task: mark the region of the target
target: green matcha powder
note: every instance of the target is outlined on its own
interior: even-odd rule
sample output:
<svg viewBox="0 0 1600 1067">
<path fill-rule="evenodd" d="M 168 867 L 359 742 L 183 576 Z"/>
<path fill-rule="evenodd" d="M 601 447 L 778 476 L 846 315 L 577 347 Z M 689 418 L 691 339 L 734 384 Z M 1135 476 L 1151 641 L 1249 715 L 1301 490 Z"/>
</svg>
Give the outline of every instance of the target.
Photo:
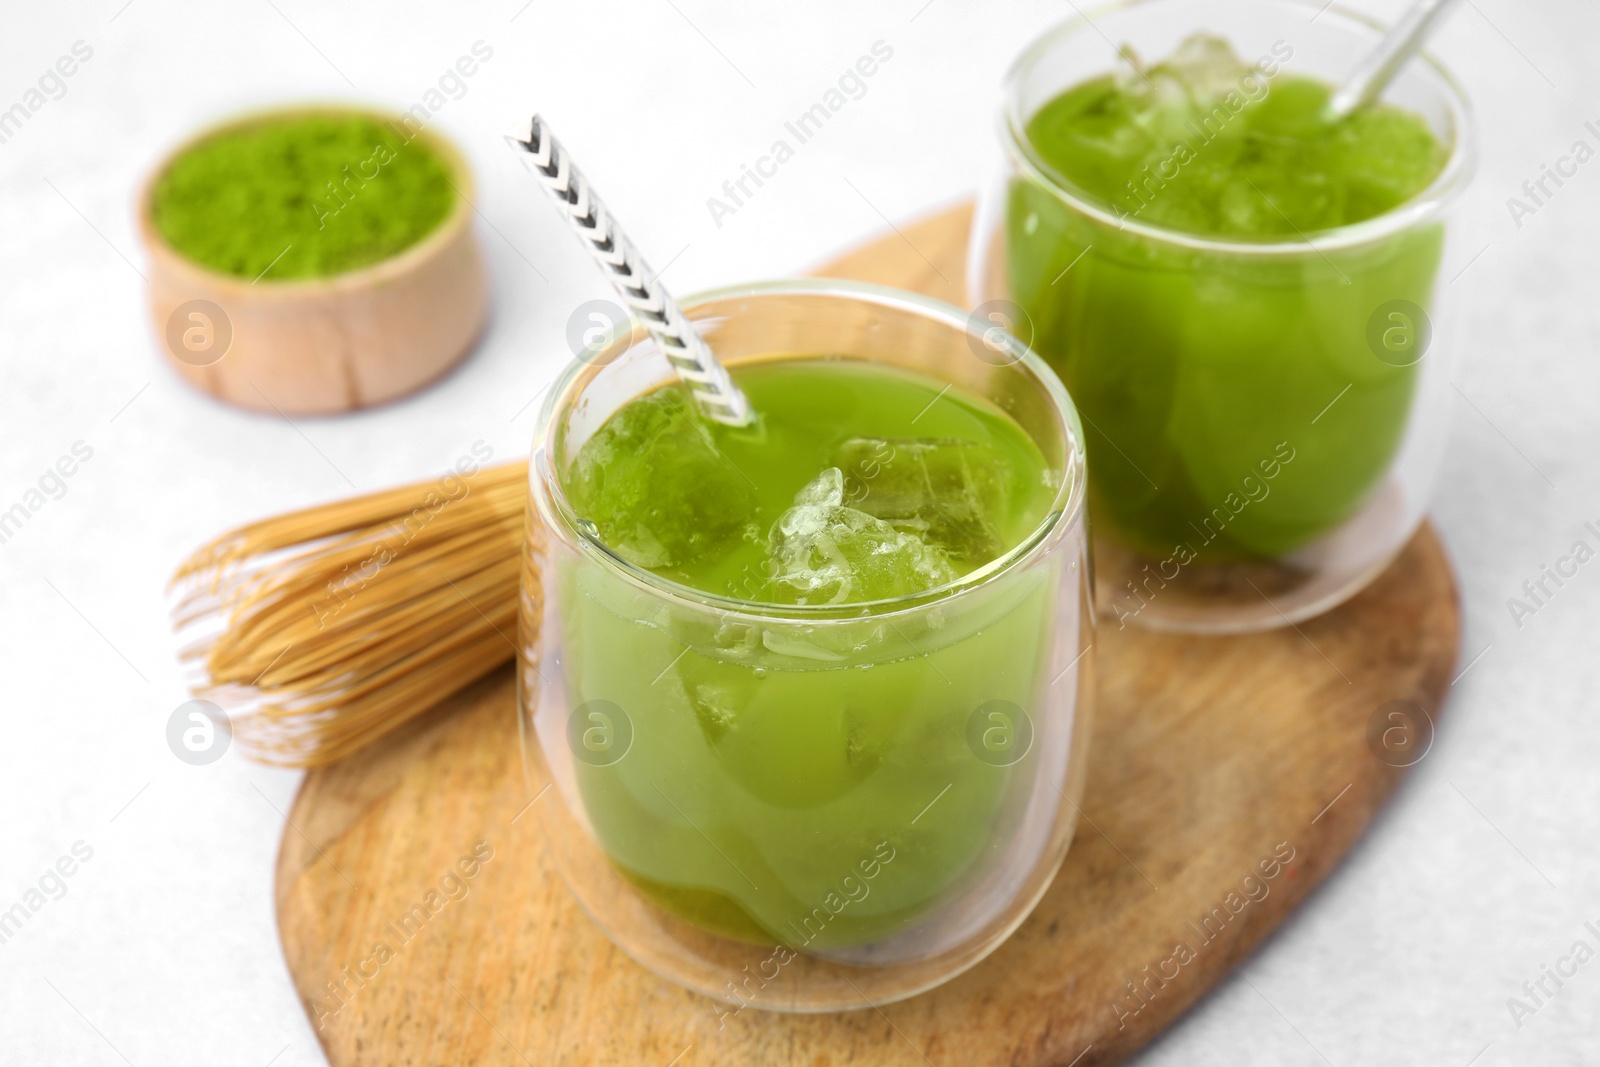
<svg viewBox="0 0 1600 1067">
<path fill-rule="evenodd" d="M 181 153 L 154 185 L 152 209 L 156 230 L 182 255 L 218 272 L 254 280 L 287 280 L 335 275 L 382 261 L 416 244 L 443 221 L 452 208 L 455 195 L 446 163 L 434 152 L 373 117 L 358 114 L 312 113 L 269 118 L 222 132 Z"/>
</svg>

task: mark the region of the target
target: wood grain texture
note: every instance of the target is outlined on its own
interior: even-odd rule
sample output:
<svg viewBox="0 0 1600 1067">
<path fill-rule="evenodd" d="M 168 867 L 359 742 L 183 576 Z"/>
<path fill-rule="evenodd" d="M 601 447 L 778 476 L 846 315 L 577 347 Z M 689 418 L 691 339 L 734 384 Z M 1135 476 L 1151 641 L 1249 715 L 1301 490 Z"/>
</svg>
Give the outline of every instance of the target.
<svg viewBox="0 0 1600 1067">
<path fill-rule="evenodd" d="M 277 904 L 285 957 L 332 1064 L 669 1064 L 943 1065 L 1092 1066 L 1120 1062 L 1186 1009 L 1282 921 L 1344 856 L 1404 773 L 1375 756 L 1368 728 L 1388 701 L 1412 701 L 1436 720 L 1457 654 L 1459 615 L 1453 578 L 1438 539 L 1425 527 L 1374 585 L 1330 614 L 1292 629 L 1221 639 L 1103 627 L 1097 646 L 1101 684 L 1082 826 L 1051 891 L 1018 933 L 979 966 L 929 994 L 881 1009 L 823 1016 L 780 1016 L 748 1010 L 720 1021 L 721 1006 L 656 978 L 624 957 L 584 916 L 548 865 L 522 770 L 510 673 L 497 674 L 365 753 L 306 777 L 285 830 L 277 870 Z M 958 281 L 968 213 L 960 207 L 897 232 L 823 271 L 940 290 Z M 457 866 L 477 848 L 491 859 Z"/>
</svg>

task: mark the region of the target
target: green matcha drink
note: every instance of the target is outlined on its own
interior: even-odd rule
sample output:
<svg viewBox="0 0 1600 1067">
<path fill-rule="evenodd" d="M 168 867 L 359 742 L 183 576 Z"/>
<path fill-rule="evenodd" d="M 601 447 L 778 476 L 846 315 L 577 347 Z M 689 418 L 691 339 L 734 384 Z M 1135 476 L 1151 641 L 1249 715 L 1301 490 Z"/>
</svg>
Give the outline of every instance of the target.
<svg viewBox="0 0 1600 1067">
<path fill-rule="evenodd" d="M 592 831 L 611 860 L 657 902 L 699 926 L 733 938 L 825 953 L 882 940 L 900 932 L 986 872 L 1011 838 L 1042 752 L 1005 752 L 1016 735 L 991 737 L 1002 758 L 980 759 L 968 738 L 976 709 L 1036 709 L 1049 679 L 1057 576 L 1045 567 L 998 580 L 943 612 L 937 590 L 975 575 L 1036 531 L 1057 497 L 1062 476 L 1015 420 L 960 388 L 902 369 L 857 360 L 793 358 L 738 365 L 732 375 L 760 417 L 757 427 L 736 430 L 701 420 L 679 385 L 657 388 L 619 407 L 577 451 L 563 482 L 573 512 L 617 556 L 694 592 L 759 604 L 823 609 L 843 625 L 769 627 L 675 615 L 607 567 L 577 561 L 554 576 L 565 643 L 560 667 L 575 722 L 577 784 Z M 881 601 L 921 597 L 935 607 L 888 618 Z M 610 761 L 615 730 L 632 732 L 625 755 Z M 999 729 L 1029 731 L 1013 712 Z"/>
<path fill-rule="evenodd" d="M 1321 117 L 1331 86 L 1288 71 L 1294 49 L 1283 47 L 1248 67 L 1215 37 L 1195 36 L 1166 63 L 1095 78 L 1070 87 L 1023 118 L 1022 171 L 1010 184 L 1003 223 L 1010 296 L 1031 318 L 1033 347 L 1057 370 L 1085 418 L 1092 466 L 1090 504 L 1100 529 L 1165 566 L 1279 557 L 1307 545 L 1351 518 L 1372 495 L 1395 459 L 1412 407 L 1419 369 L 1411 360 L 1376 356 L 1368 326 L 1384 305 L 1432 308 L 1444 237 L 1438 223 L 1401 231 L 1375 241 L 1339 244 L 1318 236 L 1386 214 L 1417 196 L 1439 174 L 1449 154 L 1421 117 L 1387 106 L 1371 106 L 1336 124 Z M 1269 254 L 1249 254 L 1251 245 L 1275 245 Z"/>
</svg>

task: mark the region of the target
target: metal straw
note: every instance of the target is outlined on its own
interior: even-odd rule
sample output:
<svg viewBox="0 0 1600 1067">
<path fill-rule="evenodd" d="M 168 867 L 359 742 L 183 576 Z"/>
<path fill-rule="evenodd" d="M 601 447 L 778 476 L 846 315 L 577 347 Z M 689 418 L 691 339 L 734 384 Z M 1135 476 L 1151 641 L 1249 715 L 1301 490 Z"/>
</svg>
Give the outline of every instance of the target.
<svg viewBox="0 0 1600 1067">
<path fill-rule="evenodd" d="M 1421 46 L 1434 29 L 1456 4 L 1458 0 L 1417 0 L 1345 81 L 1329 101 L 1325 114 L 1330 121 L 1339 121 L 1376 98 L 1399 70 Z"/>
<path fill-rule="evenodd" d="M 753 420 L 748 401 L 632 245 L 541 117 L 537 114 L 505 139 L 522 153 L 523 162 L 549 193 L 573 229 L 605 271 L 614 288 L 654 338 L 707 419 L 732 426 L 746 426 Z"/>
</svg>

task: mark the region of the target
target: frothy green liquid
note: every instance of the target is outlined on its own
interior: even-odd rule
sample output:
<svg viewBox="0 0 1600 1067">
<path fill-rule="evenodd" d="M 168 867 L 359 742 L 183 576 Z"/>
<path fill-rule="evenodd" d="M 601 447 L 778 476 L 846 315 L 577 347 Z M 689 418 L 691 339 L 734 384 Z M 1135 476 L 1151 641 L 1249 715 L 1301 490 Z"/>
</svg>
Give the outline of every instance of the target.
<svg viewBox="0 0 1600 1067">
<path fill-rule="evenodd" d="M 931 591 L 995 559 L 1039 525 L 1060 481 L 1030 437 L 1004 412 L 933 379 L 858 361 L 795 359 L 736 367 L 733 374 L 762 420 L 755 430 L 734 430 L 702 422 L 676 386 L 644 395 L 621 408 L 577 451 L 563 482 L 574 509 L 616 554 L 699 591 L 766 603 L 836 605 L 832 622 L 756 620 L 672 602 L 589 557 L 573 556 L 555 574 L 562 635 L 559 667 L 577 724 L 568 734 L 585 811 L 600 846 L 653 899 L 690 922 L 732 937 L 824 953 L 877 942 L 913 925 L 986 874 L 1016 839 L 1045 744 L 1010 762 L 978 758 L 968 737 L 974 713 L 988 702 L 1039 710 L 1048 683 L 1061 561 L 1012 570 L 952 599 Z M 848 605 L 927 592 L 931 601 L 886 620 L 881 610 Z M 624 756 L 611 757 L 618 730 L 628 735 Z"/>
<path fill-rule="evenodd" d="M 1271 80 L 1242 66 L 1220 42 L 1196 37 L 1171 61 L 1145 73 L 1089 80 L 1045 104 L 1027 123 L 1026 139 L 1049 184 L 1025 175 L 1012 181 L 1005 223 L 1011 296 L 1032 318 L 1033 345 L 1060 374 L 1085 420 L 1089 449 L 1091 515 L 1136 550 L 1184 562 L 1278 557 L 1319 538 L 1355 513 L 1383 479 L 1399 447 L 1411 407 L 1418 367 L 1378 357 L 1369 341 L 1369 322 L 1393 301 L 1429 308 L 1444 235 L 1437 223 L 1353 246 L 1318 250 L 1319 232 L 1375 218 L 1415 197 L 1438 175 L 1448 153 L 1419 116 L 1388 107 L 1367 108 L 1339 124 L 1323 120 L 1329 86 L 1282 72 Z M 1129 221 L 1241 242 L 1311 241 L 1296 252 L 1267 256 L 1153 240 L 1126 228 Z M 1064 185 L 1117 220 L 1100 221 L 1066 202 L 1050 185 Z"/>
</svg>

